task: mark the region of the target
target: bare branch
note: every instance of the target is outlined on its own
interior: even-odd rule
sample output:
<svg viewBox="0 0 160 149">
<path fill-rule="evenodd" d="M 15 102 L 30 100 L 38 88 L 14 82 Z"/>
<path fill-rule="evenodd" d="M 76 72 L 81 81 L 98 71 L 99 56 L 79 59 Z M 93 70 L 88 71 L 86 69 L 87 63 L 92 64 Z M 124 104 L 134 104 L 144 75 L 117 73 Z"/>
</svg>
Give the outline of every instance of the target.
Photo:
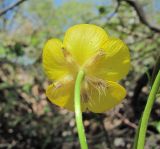
<svg viewBox="0 0 160 149">
<path fill-rule="evenodd" d="M 128 3 L 128 4 L 134 8 L 139 18 L 139 19 L 141 22 L 142 23 L 145 25 L 151 30 L 155 32 L 159 32 L 160 34 L 160 28 L 155 26 L 148 21 L 146 17 L 145 13 L 141 5 L 135 0 L 121 0 L 119 1 L 124 1 Z"/>
<path fill-rule="evenodd" d="M 21 0 L 17 1 L 17 2 L 13 4 L 1 11 L 0 12 L 0 16 L 4 15 L 6 13 L 10 10 L 18 6 L 25 1 L 27 0 Z"/>
<path fill-rule="evenodd" d="M 109 21 L 109 20 L 113 18 L 111 17 L 114 17 L 118 11 L 120 6 L 120 2 L 122 1 L 118 0 L 117 1 L 117 5 L 114 11 L 107 17 L 107 21 Z"/>
<path fill-rule="evenodd" d="M 120 0 L 117 0 L 117 4 L 113 12 L 112 12 L 107 16 L 106 17 L 106 22 L 107 22 L 113 18 L 115 16 L 119 9 L 120 5 Z M 96 16 L 86 21 L 86 23 L 89 23 L 95 20 L 102 18 L 104 16 Z M 104 24 L 104 26 L 105 26 L 105 25 Z"/>
</svg>

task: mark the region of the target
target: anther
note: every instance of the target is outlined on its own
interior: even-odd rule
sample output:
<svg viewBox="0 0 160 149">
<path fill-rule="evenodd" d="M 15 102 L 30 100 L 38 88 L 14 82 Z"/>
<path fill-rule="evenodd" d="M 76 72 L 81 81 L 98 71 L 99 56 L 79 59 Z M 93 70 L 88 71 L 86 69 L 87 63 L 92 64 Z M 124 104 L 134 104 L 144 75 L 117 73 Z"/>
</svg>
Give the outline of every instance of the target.
<svg viewBox="0 0 160 149">
<path fill-rule="evenodd" d="M 68 52 L 66 48 L 62 47 L 62 50 L 64 57 L 68 63 L 72 63 L 74 61 L 70 52 L 69 51 Z"/>
<path fill-rule="evenodd" d="M 104 50 L 100 49 L 101 50 L 98 50 L 96 54 L 91 57 L 84 65 L 84 67 L 88 67 L 95 64 L 95 63 L 105 56 L 105 54 L 106 54 Z"/>
<path fill-rule="evenodd" d="M 82 102 L 87 103 L 89 100 L 89 94 L 87 92 L 83 91 L 81 94 L 81 96 Z"/>
<path fill-rule="evenodd" d="M 65 48 L 63 46 L 61 49 L 63 53 L 67 66 L 68 65 L 71 70 L 72 71 L 78 72 L 77 71 L 79 67 L 77 63 L 70 52 Z"/>
</svg>

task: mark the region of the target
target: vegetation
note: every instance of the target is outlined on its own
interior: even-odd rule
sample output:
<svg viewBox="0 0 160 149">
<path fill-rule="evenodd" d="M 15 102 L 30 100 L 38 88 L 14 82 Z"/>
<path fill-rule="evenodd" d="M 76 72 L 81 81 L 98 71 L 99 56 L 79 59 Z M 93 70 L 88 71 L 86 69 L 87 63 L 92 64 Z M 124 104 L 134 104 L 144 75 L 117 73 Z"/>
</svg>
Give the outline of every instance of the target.
<svg viewBox="0 0 160 149">
<path fill-rule="evenodd" d="M 89 148 L 94 149 L 132 149 L 135 135 L 141 115 L 144 110 L 150 90 L 160 66 L 160 15 L 159 2 L 155 0 L 140 0 L 135 2 L 134 0 L 106 0 L 94 1 L 88 0 L 84 1 L 76 0 L 59 1 L 45 0 L 44 2 L 36 0 L 33 1 L 29 0 L 0 0 L 0 148 L 5 149 L 23 149 L 21 148 L 30 149 L 62 149 L 79 148 L 79 142 L 75 122 L 74 113 L 67 110 L 57 107 L 49 102 L 46 97 L 45 90 L 50 83 L 43 71 L 41 59 L 42 50 L 45 42 L 52 37 L 63 39 L 63 35 L 67 28 L 75 24 L 84 23 L 88 23 L 95 24 L 104 28 L 109 34 L 119 38 L 126 42 L 130 49 L 132 65 L 132 68 L 127 76 L 121 83 L 127 90 L 127 97 L 121 104 L 112 110 L 103 114 L 83 113 L 84 125 L 86 131 L 88 144 Z M 145 149 L 149 149 L 153 148 L 158 149 L 160 145 L 160 97 L 158 93 L 154 104 L 148 126 Z"/>
</svg>

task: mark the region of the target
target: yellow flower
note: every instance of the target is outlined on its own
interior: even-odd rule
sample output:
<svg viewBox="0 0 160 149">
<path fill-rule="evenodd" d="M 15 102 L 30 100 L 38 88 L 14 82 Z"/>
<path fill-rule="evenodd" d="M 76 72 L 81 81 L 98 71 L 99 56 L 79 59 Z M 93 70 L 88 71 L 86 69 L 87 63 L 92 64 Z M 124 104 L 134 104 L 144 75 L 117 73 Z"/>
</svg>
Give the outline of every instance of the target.
<svg viewBox="0 0 160 149">
<path fill-rule="evenodd" d="M 65 35 L 63 42 L 57 39 L 50 39 L 45 45 L 43 51 L 43 66 L 45 71 L 48 76 L 54 82 L 46 89 L 46 94 L 50 101 L 59 106 L 64 107 L 74 112 L 74 86 L 77 74 L 80 69 L 83 69 L 85 73 L 81 88 L 81 107 L 82 111 L 89 110 L 96 113 L 100 113 L 110 109 L 119 103 L 125 97 L 126 93 L 125 89 L 120 85 L 115 82 L 122 78 L 128 73 L 130 66 L 130 57 L 128 48 L 123 41 L 119 39 L 111 37 L 101 28 L 95 25 L 87 24 L 80 24 L 72 27 L 68 29 Z"/>
</svg>

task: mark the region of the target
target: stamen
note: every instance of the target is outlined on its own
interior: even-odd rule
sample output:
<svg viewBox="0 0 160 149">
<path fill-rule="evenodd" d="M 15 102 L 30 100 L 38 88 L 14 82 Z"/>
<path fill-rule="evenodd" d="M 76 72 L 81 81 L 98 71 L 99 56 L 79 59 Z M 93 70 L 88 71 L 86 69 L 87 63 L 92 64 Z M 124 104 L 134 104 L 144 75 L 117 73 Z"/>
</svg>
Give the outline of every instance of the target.
<svg viewBox="0 0 160 149">
<path fill-rule="evenodd" d="M 89 101 L 90 97 L 90 95 L 85 91 L 84 90 L 81 94 L 81 96 L 82 102 L 87 103 Z"/>
<path fill-rule="evenodd" d="M 52 91 L 52 95 L 55 99 L 56 98 L 58 89 L 62 87 L 64 85 L 62 83 L 58 82 L 56 83 L 54 83 L 54 89 Z"/>
<path fill-rule="evenodd" d="M 104 54 L 106 54 L 104 50 L 100 49 L 101 50 L 97 50 L 99 51 L 94 55 L 85 63 L 83 67 L 88 67 L 95 64 L 95 63 L 103 57 L 106 55 Z"/>
<path fill-rule="evenodd" d="M 84 81 L 83 84 L 83 88 L 81 90 L 81 98 L 84 103 L 87 103 L 89 101 L 90 97 L 89 91 L 89 87 L 86 81 Z"/>
<path fill-rule="evenodd" d="M 65 49 L 67 48 L 62 47 L 62 50 L 64 57 L 68 63 L 72 63 L 74 61 L 72 56 L 70 52 L 67 50 Z"/>
<path fill-rule="evenodd" d="M 63 46 L 61 49 L 62 51 L 67 64 L 68 64 L 70 69 L 73 71 L 78 71 L 79 69 L 79 67 L 77 63 L 70 52 L 65 48 Z"/>
<path fill-rule="evenodd" d="M 99 97 L 100 99 L 100 95 L 104 94 L 106 97 L 106 89 L 110 86 L 103 80 L 99 79 L 95 77 L 86 77 L 86 82 L 88 82 L 88 84 L 89 84 L 98 91 Z"/>
<path fill-rule="evenodd" d="M 64 87 L 68 84 L 73 82 L 73 77 L 70 75 L 68 75 L 58 81 L 54 82 L 53 86 L 54 86 L 53 90 L 52 91 L 54 98 L 56 97 L 58 90 Z"/>
</svg>

